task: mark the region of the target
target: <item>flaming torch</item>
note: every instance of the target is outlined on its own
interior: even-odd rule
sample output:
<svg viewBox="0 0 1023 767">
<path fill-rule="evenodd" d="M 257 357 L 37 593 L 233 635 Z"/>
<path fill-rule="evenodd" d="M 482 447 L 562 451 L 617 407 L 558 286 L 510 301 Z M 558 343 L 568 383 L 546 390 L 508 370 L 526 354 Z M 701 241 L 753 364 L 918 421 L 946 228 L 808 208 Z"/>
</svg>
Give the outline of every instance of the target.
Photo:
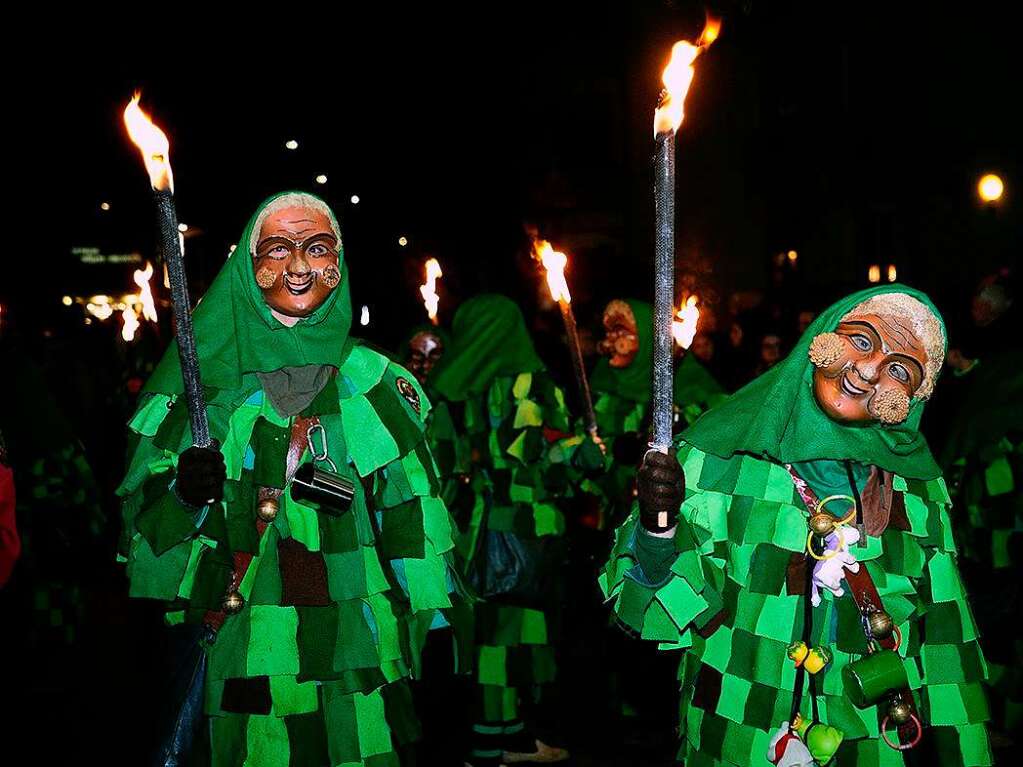
<svg viewBox="0 0 1023 767">
<path fill-rule="evenodd" d="M 436 291 L 437 285 L 437 279 L 443 276 L 441 266 L 436 258 L 430 258 L 425 264 L 425 283 L 419 289 L 430 320 L 433 325 L 438 325 L 439 296 Z"/>
<path fill-rule="evenodd" d="M 191 423 L 193 444 L 200 447 L 209 447 L 211 443 L 205 402 L 203 396 L 199 365 L 191 318 L 191 307 L 184 268 L 173 189 L 173 176 L 169 158 L 169 140 L 165 134 L 139 106 L 140 97 L 137 92 L 124 111 L 124 121 L 131 140 L 139 148 L 153 189 L 159 234 L 159 249 L 167 269 L 170 285 L 176 335 L 185 395 Z"/>
<path fill-rule="evenodd" d="M 673 362 L 672 358 L 674 299 L 675 203 L 675 135 L 683 120 L 685 98 L 694 76 L 693 64 L 699 54 L 717 38 L 719 23 L 709 19 L 696 45 L 685 41 L 678 42 L 672 47 L 671 59 L 662 76 L 664 87 L 654 114 L 655 151 L 654 156 L 655 248 L 654 351 L 652 409 L 653 430 L 651 448 L 666 453 L 670 447 L 673 415 Z"/>
<path fill-rule="evenodd" d="M 564 273 L 568 258 L 564 253 L 555 251 L 549 242 L 537 239 L 533 243 L 534 257 L 545 267 L 547 284 L 553 300 L 558 302 L 565 327 L 576 379 L 584 405 L 587 430 L 594 439 L 598 439 L 596 419 L 593 407 L 592 398 L 583 360 L 577 326 L 571 304 L 571 296 Z"/>
<path fill-rule="evenodd" d="M 133 279 L 140 290 L 139 299 L 142 305 L 142 315 L 144 319 L 154 322 L 158 321 L 155 304 L 149 281 L 155 271 L 151 263 L 147 261 L 144 270 L 134 270 Z"/>
<path fill-rule="evenodd" d="M 697 305 L 698 301 L 698 296 L 694 294 L 689 296 L 677 313 L 677 319 L 673 321 L 673 334 L 675 341 L 681 349 L 688 350 L 692 343 L 698 328 L 700 313 Z"/>
</svg>

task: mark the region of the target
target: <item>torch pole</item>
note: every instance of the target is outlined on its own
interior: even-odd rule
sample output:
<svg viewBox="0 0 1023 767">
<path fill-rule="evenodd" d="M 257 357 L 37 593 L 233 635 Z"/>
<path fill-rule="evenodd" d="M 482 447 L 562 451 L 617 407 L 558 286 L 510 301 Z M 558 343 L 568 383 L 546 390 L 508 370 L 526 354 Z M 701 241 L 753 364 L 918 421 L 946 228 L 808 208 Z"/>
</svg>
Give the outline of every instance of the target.
<svg viewBox="0 0 1023 767">
<path fill-rule="evenodd" d="M 675 131 L 669 130 L 657 134 L 655 138 L 654 171 L 655 233 L 655 270 L 653 329 L 652 436 L 651 447 L 666 453 L 672 442 L 673 401 L 673 366 L 672 351 L 673 339 L 672 328 L 674 304 L 675 197 Z"/>
<path fill-rule="evenodd" d="M 593 438 L 598 438 L 597 426 L 592 397 L 584 364 L 577 326 L 573 311 L 570 303 L 563 300 L 558 301 L 565 327 L 576 380 L 583 402 L 586 421 L 586 429 Z"/>
<path fill-rule="evenodd" d="M 159 190 L 154 189 L 154 201 L 156 206 L 160 253 L 168 269 L 175 330 L 185 397 L 190 418 L 193 444 L 199 447 L 210 447 L 211 441 L 192 322 L 190 302 L 179 235 L 176 207 L 173 194 L 169 189 Z"/>
</svg>

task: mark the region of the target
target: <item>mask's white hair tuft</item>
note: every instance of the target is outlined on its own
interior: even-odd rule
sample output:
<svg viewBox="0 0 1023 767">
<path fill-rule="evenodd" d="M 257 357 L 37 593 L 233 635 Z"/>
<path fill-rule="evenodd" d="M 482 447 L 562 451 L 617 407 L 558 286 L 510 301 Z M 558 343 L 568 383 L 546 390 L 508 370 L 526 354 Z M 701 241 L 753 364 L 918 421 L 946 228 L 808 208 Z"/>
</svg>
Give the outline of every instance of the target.
<svg viewBox="0 0 1023 767">
<path fill-rule="evenodd" d="M 296 192 L 283 195 L 275 199 L 262 210 L 256 220 L 252 229 L 249 245 L 249 255 L 254 258 L 261 228 L 266 219 L 275 213 L 288 208 L 298 208 L 310 210 L 326 215 L 330 222 L 332 230 L 338 240 L 338 249 L 341 250 L 341 233 L 336 217 L 328 205 L 320 199 L 305 193 Z"/>
</svg>

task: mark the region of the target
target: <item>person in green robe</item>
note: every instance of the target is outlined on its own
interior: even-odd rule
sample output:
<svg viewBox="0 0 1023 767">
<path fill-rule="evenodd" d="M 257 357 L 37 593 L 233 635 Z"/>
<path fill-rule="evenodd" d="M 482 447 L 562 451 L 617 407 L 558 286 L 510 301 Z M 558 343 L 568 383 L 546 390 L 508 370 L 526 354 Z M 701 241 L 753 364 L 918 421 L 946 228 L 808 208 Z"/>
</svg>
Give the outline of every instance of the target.
<svg viewBox="0 0 1023 767">
<path fill-rule="evenodd" d="M 550 704 L 553 693 L 561 579 L 558 572 L 565 518 L 557 500 L 567 494 L 572 475 L 571 462 L 585 438 L 573 436 L 562 392 L 548 375 L 536 352 L 517 304 L 502 295 L 483 294 L 463 303 L 454 316 L 451 343 L 433 376 L 433 389 L 449 406 L 468 451 L 471 507 L 468 518 L 460 518 L 460 550 L 481 601 L 476 606 L 475 720 L 470 761 L 475 767 L 502 762 L 561 761 L 568 757 L 566 750 L 547 744 L 558 727 Z"/>
<path fill-rule="evenodd" d="M 413 375 L 352 337 L 349 280 L 337 218 L 322 200 L 302 192 L 285 192 L 264 202 L 249 221 L 235 250 L 192 315 L 214 448 L 193 448 L 177 353 L 172 344 L 146 385 L 131 424 L 132 446 L 128 471 L 118 491 L 123 509 L 122 551 L 133 596 L 166 601 L 166 622 L 203 624 L 216 631 L 206 647 L 205 707 L 213 766 L 396 765 L 399 749 L 417 735 L 407 680 L 416 671 L 423 637 L 453 608 L 452 531 L 424 430 L 431 406 Z M 313 504 L 295 490 L 295 467 L 311 463 L 348 481 L 354 494 L 349 508 Z"/>
<path fill-rule="evenodd" d="M 633 500 L 635 470 L 645 450 L 649 425 L 648 412 L 651 393 L 651 373 L 653 366 L 652 310 L 648 303 L 632 299 L 614 299 L 605 306 L 602 318 L 605 336 L 596 346 L 602 356 L 593 368 L 590 379 L 590 387 L 595 397 L 594 408 L 600 438 L 604 444 L 606 457 L 605 473 L 583 486 L 601 500 L 601 529 L 618 524 L 627 515 Z"/>
<path fill-rule="evenodd" d="M 1018 618 L 1023 606 L 1020 589 L 1023 560 L 1023 355 L 1019 340 L 1019 310 L 1014 304 L 1009 282 L 997 274 L 983 280 L 972 300 L 972 328 L 965 329 L 963 343 L 951 365 L 960 396 L 945 405 L 950 412 L 946 424 L 939 424 L 944 434 L 941 460 L 958 513 L 953 518 L 964 580 L 972 593 L 977 620 L 985 637 L 985 651 L 989 669 L 989 698 L 992 708 L 992 741 L 1008 751 L 1016 746 L 1023 721 L 1023 637 Z"/>
<path fill-rule="evenodd" d="M 991 765 L 986 723 L 989 713 L 982 686 L 987 672 L 977 630 L 958 571 L 949 515 L 949 496 L 939 468 L 919 430 L 920 417 L 941 367 L 947 340 L 940 315 L 925 294 L 903 286 L 887 285 L 852 294 L 820 314 L 787 358 L 703 416 L 678 438 L 676 455 L 648 454 L 638 475 L 639 499 L 631 517 L 620 529 L 600 583 L 622 626 L 637 635 L 683 651 L 680 664 L 682 757 L 687 765 L 900 765 L 904 764 Z"/>
</svg>

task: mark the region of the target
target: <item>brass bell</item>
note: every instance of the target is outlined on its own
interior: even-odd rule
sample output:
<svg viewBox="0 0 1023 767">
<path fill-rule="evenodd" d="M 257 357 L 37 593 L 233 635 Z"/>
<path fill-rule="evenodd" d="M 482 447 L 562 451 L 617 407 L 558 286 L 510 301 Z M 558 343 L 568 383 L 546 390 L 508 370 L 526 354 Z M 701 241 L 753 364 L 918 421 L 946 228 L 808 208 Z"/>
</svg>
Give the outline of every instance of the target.
<svg viewBox="0 0 1023 767">
<path fill-rule="evenodd" d="M 238 591 L 232 590 L 227 593 L 223 600 L 222 605 L 223 611 L 230 615 L 238 614 L 244 607 L 246 601 Z"/>
<path fill-rule="evenodd" d="M 912 715 L 912 708 L 905 702 L 901 700 L 895 700 L 888 709 L 888 716 L 895 724 L 900 725 L 904 724 L 909 721 Z"/>
<path fill-rule="evenodd" d="M 259 500 L 256 511 L 258 519 L 268 524 L 274 521 L 278 513 L 280 505 L 278 498 L 270 496 Z"/>
<path fill-rule="evenodd" d="M 821 537 L 825 537 L 831 534 L 835 529 L 835 520 L 834 516 L 826 512 L 819 512 L 812 515 L 808 522 L 810 530 L 816 535 Z"/>
<path fill-rule="evenodd" d="M 877 639 L 882 640 L 886 639 L 891 636 L 894 630 L 894 624 L 890 615 L 883 611 L 879 610 L 870 614 L 868 618 L 868 623 L 872 636 Z"/>
</svg>

